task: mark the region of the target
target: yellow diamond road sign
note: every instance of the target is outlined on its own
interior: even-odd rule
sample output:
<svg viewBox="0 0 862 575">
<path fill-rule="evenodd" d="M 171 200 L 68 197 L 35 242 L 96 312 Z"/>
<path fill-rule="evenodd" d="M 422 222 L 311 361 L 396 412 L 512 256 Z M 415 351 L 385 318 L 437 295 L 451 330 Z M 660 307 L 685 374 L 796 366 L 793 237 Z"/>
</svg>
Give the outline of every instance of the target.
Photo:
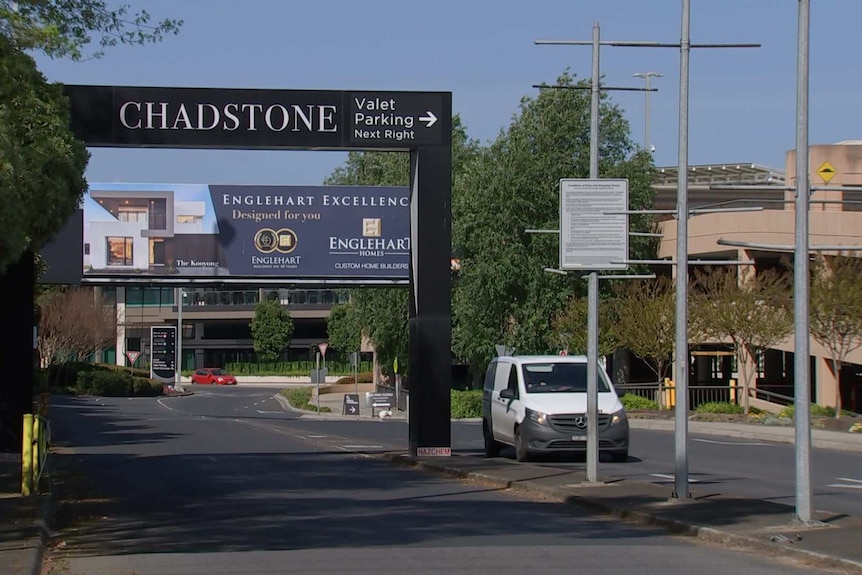
<svg viewBox="0 0 862 575">
<path fill-rule="evenodd" d="M 821 178 L 823 182 L 828 184 L 838 171 L 832 166 L 832 164 L 828 162 L 825 162 L 818 168 L 817 173 Z"/>
</svg>

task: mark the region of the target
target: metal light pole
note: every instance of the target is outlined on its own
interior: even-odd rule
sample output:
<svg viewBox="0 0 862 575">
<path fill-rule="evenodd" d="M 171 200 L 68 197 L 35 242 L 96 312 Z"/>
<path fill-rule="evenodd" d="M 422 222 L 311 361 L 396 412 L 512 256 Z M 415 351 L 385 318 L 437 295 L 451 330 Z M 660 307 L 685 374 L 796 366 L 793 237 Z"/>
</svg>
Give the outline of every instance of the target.
<svg viewBox="0 0 862 575">
<path fill-rule="evenodd" d="M 654 77 L 659 78 L 663 77 L 663 74 L 656 72 L 643 72 L 633 74 L 633 77 L 643 78 L 645 81 L 645 123 L 644 146 L 645 150 L 650 151 L 650 115 L 651 93 L 651 79 Z"/>
<path fill-rule="evenodd" d="M 598 482 L 598 461 L 599 457 L 598 444 L 598 276 L 596 271 L 588 273 L 588 317 L 587 396 L 587 482 Z M 594 180 L 599 178 L 599 129 L 600 77 L 600 28 L 598 23 L 594 23 L 592 35 L 591 109 L 590 150 L 589 177 Z"/>
<path fill-rule="evenodd" d="M 177 287 L 174 296 L 177 303 L 177 330 L 175 346 L 176 355 L 175 362 L 175 382 L 174 387 L 178 390 L 182 390 L 181 377 L 183 345 L 183 327 L 182 323 L 183 299 L 183 288 Z"/>
<path fill-rule="evenodd" d="M 675 483 L 674 498 L 689 499 L 688 438 L 688 374 L 689 356 L 687 331 L 688 319 L 687 295 L 688 291 L 688 258 L 687 247 L 688 225 L 688 131 L 690 24 L 690 0 L 682 0 L 682 19 L 680 49 L 678 175 L 677 206 L 677 239 L 675 357 L 676 374 L 675 379 L 676 402 L 675 409 Z"/>
<path fill-rule="evenodd" d="M 808 134 L 809 112 L 809 32 L 810 0 L 798 0 L 798 34 L 796 116 L 796 177 L 794 279 L 794 316 L 795 324 L 794 387 L 796 462 L 796 514 L 799 521 L 806 523 L 812 522 L 810 472 L 810 453 L 811 435 L 809 406 L 810 402 L 809 299 L 809 252 L 808 229 L 809 205 L 809 143 Z"/>
</svg>

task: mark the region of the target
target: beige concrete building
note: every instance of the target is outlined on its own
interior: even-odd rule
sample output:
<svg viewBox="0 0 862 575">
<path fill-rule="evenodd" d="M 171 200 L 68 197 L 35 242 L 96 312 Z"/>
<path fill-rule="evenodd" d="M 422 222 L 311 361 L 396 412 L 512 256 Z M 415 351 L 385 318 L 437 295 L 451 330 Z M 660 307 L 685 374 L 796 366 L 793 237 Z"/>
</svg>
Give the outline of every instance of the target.
<svg viewBox="0 0 862 575">
<path fill-rule="evenodd" d="M 795 192 L 791 188 L 795 186 L 795 151 L 787 151 L 785 170 L 749 164 L 691 166 L 689 176 L 689 208 L 762 206 L 762 211 L 693 214 L 689 220 L 688 251 L 690 258 L 749 260 L 761 263 L 786 257 L 792 258 L 795 238 Z M 811 146 L 809 174 L 812 188 L 809 223 L 810 246 L 862 247 L 862 192 L 848 190 L 828 191 L 815 189 L 821 187 L 862 186 L 862 141 L 848 141 L 835 144 Z M 834 374 L 826 352 L 812 337 L 811 341 L 812 365 L 812 400 L 821 405 L 834 406 L 836 387 L 841 377 L 844 408 L 862 412 L 862 348 L 855 351 L 847 358 L 852 363 L 839 374 Z M 794 338 L 790 337 L 775 349 L 767 351 L 758 366 L 758 385 L 792 396 Z M 659 168 L 655 209 L 672 209 L 676 207 L 677 168 Z M 721 356 L 695 355 L 694 360 L 695 379 L 710 380 L 710 373 L 722 372 L 727 376 L 728 360 Z M 674 258 L 676 253 L 676 220 L 669 217 L 659 224 L 663 235 L 659 250 L 659 258 Z M 769 249 L 755 249 L 720 245 L 719 240 L 737 243 L 756 244 Z"/>
</svg>

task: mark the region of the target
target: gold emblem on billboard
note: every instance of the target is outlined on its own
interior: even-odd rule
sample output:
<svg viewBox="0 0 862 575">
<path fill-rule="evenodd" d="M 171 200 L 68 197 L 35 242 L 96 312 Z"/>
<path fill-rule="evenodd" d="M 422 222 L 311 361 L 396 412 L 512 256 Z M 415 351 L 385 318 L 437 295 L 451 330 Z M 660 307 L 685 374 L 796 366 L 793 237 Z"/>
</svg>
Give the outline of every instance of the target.
<svg viewBox="0 0 862 575">
<path fill-rule="evenodd" d="M 267 228 L 262 228 L 255 233 L 254 240 L 254 244 L 257 250 L 266 254 L 271 253 L 277 249 L 278 239 L 276 232 L 274 230 Z"/>
<path fill-rule="evenodd" d="M 382 218 L 363 218 L 363 237 L 381 237 L 382 233 Z"/>
<path fill-rule="evenodd" d="M 262 228 L 255 233 L 254 240 L 255 248 L 260 252 L 266 254 L 277 252 L 284 254 L 290 253 L 296 249 L 298 241 L 297 235 L 293 230 L 286 228 L 275 230 L 268 228 Z"/>
<path fill-rule="evenodd" d="M 298 238 L 296 234 L 293 230 L 286 228 L 282 228 L 276 232 L 278 244 L 276 249 L 281 253 L 287 254 L 295 250 L 298 242 Z"/>
</svg>

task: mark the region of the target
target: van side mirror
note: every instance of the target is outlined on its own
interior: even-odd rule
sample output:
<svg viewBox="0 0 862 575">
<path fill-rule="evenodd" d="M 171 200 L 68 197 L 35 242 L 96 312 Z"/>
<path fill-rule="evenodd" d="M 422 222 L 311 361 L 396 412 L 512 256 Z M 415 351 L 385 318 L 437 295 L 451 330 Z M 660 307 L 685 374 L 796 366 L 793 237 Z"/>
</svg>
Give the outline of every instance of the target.
<svg viewBox="0 0 862 575">
<path fill-rule="evenodd" d="M 501 398 L 506 399 L 514 399 L 515 397 L 515 391 L 509 388 L 505 389 L 501 390 L 500 395 Z"/>
</svg>

